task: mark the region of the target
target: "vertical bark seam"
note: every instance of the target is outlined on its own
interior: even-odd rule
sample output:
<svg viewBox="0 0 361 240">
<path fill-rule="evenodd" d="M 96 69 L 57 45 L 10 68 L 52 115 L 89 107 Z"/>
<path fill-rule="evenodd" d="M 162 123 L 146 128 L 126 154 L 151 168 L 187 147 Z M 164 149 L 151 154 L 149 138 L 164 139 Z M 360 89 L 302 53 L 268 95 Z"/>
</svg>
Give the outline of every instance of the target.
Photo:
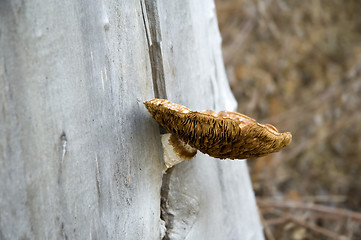
<svg viewBox="0 0 361 240">
<path fill-rule="evenodd" d="M 146 36 L 147 38 L 149 55 L 151 67 L 153 84 L 154 94 L 156 98 L 162 98 L 166 99 L 167 97 L 165 84 L 165 80 L 163 60 L 162 50 L 161 43 L 162 40 L 161 35 L 161 29 L 157 1 L 151 0 L 141 0 L 140 2 L 144 24 Z"/>
<path fill-rule="evenodd" d="M 153 0 L 140 0 L 141 9 L 148 46 L 149 56 L 151 68 L 153 85 L 154 95 L 157 98 L 167 99 L 167 96 L 165 84 L 165 77 L 164 70 L 162 49 L 161 42 L 162 41 L 161 34 L 161 28 L 158 7 L 158 2 Z M 165 231 L 161 236 L 162 239 L 169 239 L 168 233 L 168 229 L 171 223 L 172 222 L 168 221 L 170 217 L 167 208 L 168 197 L 169 189 L 169 184 L 172 170 L 170 169 L 167 174 L 163 175 L 162 179 L 162 183 L 160 195 L 160 221 L 163 220 L 165 225 Z M 160 134 L 165 133 L 164 129 L 160 127 Z M 160 226 L 161 229 L 161 223 Z"/>
</svg>

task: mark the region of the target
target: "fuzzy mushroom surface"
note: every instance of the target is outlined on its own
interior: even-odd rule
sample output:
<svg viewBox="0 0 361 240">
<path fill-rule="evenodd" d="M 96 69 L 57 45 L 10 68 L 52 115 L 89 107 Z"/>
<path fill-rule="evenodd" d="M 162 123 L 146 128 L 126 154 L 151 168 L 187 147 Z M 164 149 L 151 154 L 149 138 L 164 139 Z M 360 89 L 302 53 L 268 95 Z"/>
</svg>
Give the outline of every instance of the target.
<svg viewBox="0 0 361 240">
<path fill-rule="evenodd" d="M 290 144 L 292 140 L 292 136 L 290 132 L 281 133 L 273 126 L 269 124 L 262 124 L 258 123 L 253 119 L 245 115 L 235 112 L 222 111 L 218 113 L 208 110 L 200 112 L 192 110 L 182 105 L 176 104 L 164 99 L 154 99 L 143 103 L 156 121 L 170 133 L 169 143 L 173 146 L 175 152 L 180 158 L 191 159 L 196 155 L 196 149 L 213 157 L 223 159 L 240 159 L 261 157 L 271 153 L 277 152 Z"/>
</svg>

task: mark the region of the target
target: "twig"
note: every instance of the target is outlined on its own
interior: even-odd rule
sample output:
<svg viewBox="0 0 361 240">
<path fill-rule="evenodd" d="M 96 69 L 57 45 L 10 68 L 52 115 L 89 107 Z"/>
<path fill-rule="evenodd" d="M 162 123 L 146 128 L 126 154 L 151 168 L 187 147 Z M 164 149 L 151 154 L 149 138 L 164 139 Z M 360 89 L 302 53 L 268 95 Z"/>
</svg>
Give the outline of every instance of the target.
<svg viewBox="0 0 361 240">
<path fill-rule="evenodd" d="M 292 221 L 313 231 L 320 234 L 324 235 L 333 239 L 339 239 L 342 237 L 336 233 L 335 233 L 324 228 L 320 227 L 319 226 L 308 223 L 305 222 L 296 218 L 291 215 L 286 214 L 287 217 Z"/>
<path fill-rule="evenodd" d="M 332 207 L 330 207 L 322 205 L 310 203 L 306 204 L 298 202 L 294 202 L 286 201 L 282 202 L 258 199 L 257 202 L 259 206 L 264 207 L 275 207 L 279 208 L 296 209 L 303 209 L 308 210 L 325 213 L 328 214 L 332 214 L 344 217 L 344 218 L 348 218 L 358 222 L 361 222 L 361 213 L 356 212 L 344 209 Z"/>
<path fill-rule="evenodd" d="M 326 236 L 333 239 L 339 239 L 342 237 L 336 233 L 335 233 L 324 228 L 313 224 L 308 223 L 291 215 L 287 213 L 282 213 L 276 210 L 272 211 L 272 213 L 280 217 L 273 219 L 275 224 L 277 224 L 282 223 L 279 221 L 283 220 L 283 222 L 288 220 L 300 225 L 311 230 L 316 233 L 319 234 Z M 270 220 L 264 220 L 265 223 L 269 221 Z M 279 222 L 274 221 L 276 220 L 277 218 Z"/>
<path fill-rule="evenodd" d="M 302 198 L 305 201 L 310 202 L 314 202 L 321 203 L 319 202 L 330 203 L 341 203 L 346 201 L 347 197 L 348 196 L 342 195 L 318 195 L 314 196 L 306 196 Z"/>
<path fill-rule="evenodd" d="M 282 224 L 288 220 L 287 218 L 283 217 L 279 217 L 275 218 L 264 220 L 263 224 L 265 225 L 263 226 L 270 226 L 275 225 Z"/>
</svg>

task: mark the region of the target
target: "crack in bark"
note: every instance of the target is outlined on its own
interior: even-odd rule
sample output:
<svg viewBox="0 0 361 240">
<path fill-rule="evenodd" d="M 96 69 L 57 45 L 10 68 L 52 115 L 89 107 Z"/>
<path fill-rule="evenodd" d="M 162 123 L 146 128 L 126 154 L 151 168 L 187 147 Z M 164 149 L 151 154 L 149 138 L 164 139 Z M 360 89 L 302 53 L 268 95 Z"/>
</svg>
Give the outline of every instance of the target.
<svg viewBox="0 0 361 240">
<path fill-rule="evenodd" d="M 170 185 L 170 178 L 173 170 L 172 168 L 167 170 L 169 171 L 165 174 L 163 174 L 161 190 L 161 200 L 160 205 L 161 213 L 160 217 L 165 223 L 165 234 L 162 240 L 169 240 L 169 232 L 168 230 L 172 228 L 171 224 L 173 221 L 174 215 L 169 213 L 167 210 L 168 210 L 168 197 Z"/>
<path fill-rule="evenodd" d="M 161 29 L 157 1 L 151 0 L 141 0 L 141 6 L 143 18 L 148 45 L 149 53 L 152 75 L 153 82 L 154 94 L 156 98 L 161 98 L 166 99 L 167 97 L 165 83 L 164 69 L 163 62 L 163 58 L 161 44 L 162 39 L 161 36 Z"/>
<path fill-rule="evenodd" d="M 151 68 L 153 85 L 154 95 L 156 98 L 160 98 L 167 99 L 167 95 L 166 91 L 164 70 L 162 50 L 161 41 L 162 41 L 161 34 L 161 30 L 159 14 L 158 8 L 157 1 L 151 0 L 140 0 L 142 14 L 148 46 L 149 55 Z M 161 197 L 160 206 L 161 213 L 160 214 L 160 219 L 164 221 L 165 225 L 165 234 L 162 239 L 165 240 L 169 239 L 168 232 L 169 226 L 171 222 L 170 217 L 172 217 L 168 211 L 168 207 L 167 206 L 169 190 L 169 185 L 172 169 L 169 169 L 168 173 L 163 175 L 160 196 Z M 165 133 L 165 129 L 160 126 L 160 134 Z"/>
</svg>

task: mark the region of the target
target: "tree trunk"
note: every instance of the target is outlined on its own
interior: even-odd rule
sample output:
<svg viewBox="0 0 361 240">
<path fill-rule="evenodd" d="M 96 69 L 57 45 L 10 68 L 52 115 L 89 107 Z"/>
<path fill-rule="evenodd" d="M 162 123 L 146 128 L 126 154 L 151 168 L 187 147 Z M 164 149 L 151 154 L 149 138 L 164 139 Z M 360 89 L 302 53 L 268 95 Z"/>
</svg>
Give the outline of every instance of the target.
<svg viewBox="0 0 361 240">
<path fill-rule="evenodd" d="M 183 162 L 162 176 L 162 150 L 159 127 L 144 107 L 143 101 L 156 97 L 165 98 L 196 110 L 213 109 L 235 109 L 235 103 L 226 79 L 220 47 L 221 41 L 218 29 L 213 0 L 191 1 L 154 1 L 148 0 L 116 2 L 112 1 L 5 1 L 0 1 L 0 223 L 0 239 L 161 239 L 264 239 L 245 161 L 218 160 L 200 153 L 190 162 Z"/>
</svg>

